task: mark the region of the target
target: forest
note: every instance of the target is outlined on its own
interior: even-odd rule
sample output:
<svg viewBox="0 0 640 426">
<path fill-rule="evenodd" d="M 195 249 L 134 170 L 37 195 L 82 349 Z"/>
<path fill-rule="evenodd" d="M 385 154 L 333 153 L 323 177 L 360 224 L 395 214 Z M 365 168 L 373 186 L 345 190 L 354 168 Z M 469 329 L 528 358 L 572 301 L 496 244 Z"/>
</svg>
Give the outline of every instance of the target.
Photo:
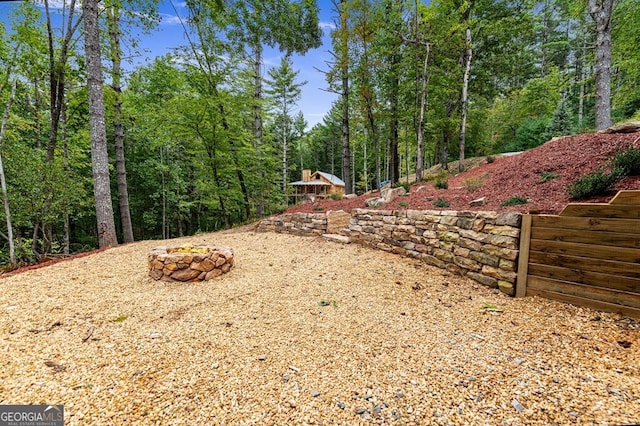
<svg viewBox="0 0 640 426">
<path fill-rule="evenodd" d="M 4 207 L 0 213 L 0 264 L 12 267 L 58 256 L 141 239 L 169 238 L 223 229 L 282 211 L 292 203 L 290 183 L 299 179 L 303 169 L 321 170 L 343 179 L 347 193 L 362 193 L 413 174 L 419 181 L 427 167 L 461 158 L 530 149 L 556 136 L 604 129 L 613 123 L 640 117 L 640 2 L 633 0 L 332 0 L 331 46 L 325 46 L 333 59 L 320 72 L 337 99 L 321 123 L 309 128 L 297 104 L 306 81 L 294 67 L 292 58 L 321 47 L 323 34 L 316 0 L 187 0 L 188 14 L 181 23 L 189 40 L 184 48 L 129 70 L 124 66 L 126 46 L 134 50 L 141 37 L 151 37 L 158 22 L 158 4 L 153 0 L 67 0 L 53 4 L 46 0 L 20 2 L 5 25 L 0 24 L 0 170 Z M 264 51 L 266 47 L 283 52 L 278 66 L 265 66 Z"/>
</svg>

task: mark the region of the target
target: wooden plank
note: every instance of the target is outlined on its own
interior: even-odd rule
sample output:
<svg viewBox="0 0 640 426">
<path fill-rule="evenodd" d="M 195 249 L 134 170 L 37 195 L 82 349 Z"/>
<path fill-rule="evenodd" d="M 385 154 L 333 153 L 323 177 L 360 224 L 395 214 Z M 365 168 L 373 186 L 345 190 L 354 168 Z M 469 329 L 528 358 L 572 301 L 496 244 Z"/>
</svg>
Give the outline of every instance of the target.
<svg viewBox="0 0 640 426">
<path fill-rule="evenodd" d="M 558 228 L 548 228 L 536 226 L 532 230 L 531 239 L 564 242 L 590 244 L 595 244 L 605 246 L 622 247 L 640 249 L 640 235 L 628 233 L 593 231 Z M 635 224 L 637 228 L 640 228 L 640 222 Z"/>
<path fill-rule="evenodd" d="M 634 293 L 624 292 L 562 281 L 530 276 L 528 280 L 528 288 L 532 290 L 545 291 L 580 297 L 638 309 L 640 309 L 640 294 Z"/>
<path fill-rule="evenodd" d="M 636 263 L 640 272 L 640 249 L 634 248 L 618 247 L 606 246 L 594 244 L 588 244 L 532 239 L 530 245 L 530 250 L 543 252 L 588 258 L 614 261 L 632 263 Z"/>
<path fill-rule="evenodd" d="M 631 263 L 603 260 L 596 260 L 588 258 L 576 256 L 572 256 L 542 252 L 530 250 L 529 257 L 529 263 L 543 264 L 560 267 L 580 269 L 588 271 L 612 274 L 635 278 L 640 278 L 640 265 L 636 263 Z"/>
<path fill-rule="evenodd" d="M 621 190 L 608 204 L 629 205 L 633 205 L 640 206 L 640 191 L 636 190 Z"/>
<path fill-rule="evenodd" d="M 529 255 L 529 245 L 530 241 L 532 220 L 531 215 L 522 215 L 521 231 L 520 234 L 519 261 L 518 259 L 518 272 L 515 296 L 517 298 L 526 296 L 527 277 L 528 273 Z"/>
<path fill-rule="evenodd" d="M 589 217 L 619 218 L 628 219 L 640 219 L 640 207 L 633 205 L 612 205 L 600 203 L 573 203 L 567 205 L 560 214 L 560 216 Z"/>
<path fill-rule="evenodd" d="M 538 296 L 567 303 L 570 303 L 575 305 L 587 307 L 594 310 L 612 312 L 621 314 L 625 316 L 640 318 L 640 309 L 623 306 L 600 301 L 596 301 L 576 296 L 567 295 L 560 293 L 556 293 L 548 291 L 536 290 L 531 289 L 529 294 L 532 296 Z"/>
<path fill-rule="evenodd" d="M 532 219 L 532 223 L 533 227 L 558 228 L 577 230 L 599 231 L 610 232 L 616 232 L 634 234 L 640 234 L 640 222 L 632 219 L 598 218 L 589 218 L 565 216 L 543 215 L 535 215 Z"/>
<path fill-rule="evenodd" d="M 585 271 L 573 268 L 567 268 L 531 263 L 528 268 L 528 272 L 529 276 L 534 276 L 578 283 L 617 290 L 640 293 L 640 278 L 625 277 L 615 274 L 606 274 L 597 272 Z"/>
</svg>

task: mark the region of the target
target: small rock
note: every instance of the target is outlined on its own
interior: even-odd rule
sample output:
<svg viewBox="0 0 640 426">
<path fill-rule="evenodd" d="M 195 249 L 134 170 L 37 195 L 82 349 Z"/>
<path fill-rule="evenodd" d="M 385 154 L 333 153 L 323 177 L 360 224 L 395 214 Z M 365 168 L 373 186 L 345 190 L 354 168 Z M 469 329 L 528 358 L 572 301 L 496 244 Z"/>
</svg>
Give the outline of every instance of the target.
<svg viewBox="0 0 640 426">
<path fill-rule="evenodd" d="M 514 361 L 517 365 L 519 365 L 525 362 L 526 362 L 526 358 L 515 358 Z"/>
<path fill-rule="evenodd" d="M 361 415 L 367 413 L 367 410 L 365 408 L 359 407 L 361 408 L 356 409 L 356 414 Z"/>
<path fill-rule="evenodd" d="M 155 339 L 162 337 L 161 333 L 151 333 L 150 336 L 150 338 Z"/>
<path fill-rule="evenodd" d="M 311 392 L 311 396 L 314 397 L 314 398 L 319 396 L 320 394 L 321 393 L 316 390 L 314 390 Z"/>
<path fill-rule="evenodd" d="M 364 396 L 364 398 L 366 401 L 370 401 L 372 399 L 372 395 L 370 394 L 368 394 Z"/>
<path fill-rule="evenodd" d="M 559 384 L 559 379 L 555 377 L 551 380 L 553 380 L 553 382 L 557 384 L 558 382 Z"/>
<path fill-rule="evenodd" d="M 408 414 L 412 414 L 414 410 L 413 409 L 412 407 L 408 407 L 407 412 Z"/>
<path fill-rule="evenodd" d="M 524 407 L 522 405 L 518 400 L 514 399 L 513 399 L 511 403 L 515 410 L 520 413 L 524 411 Z"/>
<path fill-rule="evenodd" d="M 342 402 L 340 402 L 337 404 L 340 409 L 344 410 L 346 408 L 346 404 Z"/>
<path fill-rule="evenodd" d="M 484 206 L 486 203 L 486 197 L 482 197 L 471 201 L 469 204 L 473 207 L 480 206 Z"/>
<path fill-rule="evenodd" d="M 265 361 L 266 359 L 266 355 L 259 355 L 258 358 L 259 361 Z"/>
<path fill-rule="evenodd" d="M 632 346 L 632 343 L 630 341 L 622 340 L 617 342 L 620 346 L 626 349 Z"/>
<path fill-rule="evenodd" d="M 399 392 L 396 394 L 396 398 L 403 398 L 405 396 L 403 392 Z"/>
<path fill-rule="evenodd" d="M 373 412 L 376 414 L 380 414 L 382 412 L 383 408 L 379 406 L 375 406 L 373 409 Z"/>
</svg>

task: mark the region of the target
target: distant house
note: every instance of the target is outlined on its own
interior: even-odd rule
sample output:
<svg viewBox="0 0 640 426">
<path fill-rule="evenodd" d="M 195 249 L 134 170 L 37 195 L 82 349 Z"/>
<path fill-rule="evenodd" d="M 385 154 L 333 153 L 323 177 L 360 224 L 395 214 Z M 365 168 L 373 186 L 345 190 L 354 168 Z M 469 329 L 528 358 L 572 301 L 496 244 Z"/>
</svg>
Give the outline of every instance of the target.
<svg viewBox="0 0 640 426">
<path fill-rule="evenodd" d="M 310 170 L 303 170 L 302 175 L 302 180 L 289 184 L 295 188 L 295 201 L 297 202 L 302 199 L 315 198 L 327 198 L 334 194 L 345 195 L 345 183 L 339 178 L 334 175 L 325 172 L 317 171 L 312 174 Z"/>
</svg>

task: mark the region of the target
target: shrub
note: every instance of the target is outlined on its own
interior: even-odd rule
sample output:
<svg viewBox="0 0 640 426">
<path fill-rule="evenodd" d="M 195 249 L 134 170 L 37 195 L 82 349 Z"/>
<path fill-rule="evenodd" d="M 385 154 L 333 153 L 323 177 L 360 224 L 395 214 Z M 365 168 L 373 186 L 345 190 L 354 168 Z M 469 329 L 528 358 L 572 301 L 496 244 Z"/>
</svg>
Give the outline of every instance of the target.
<svg viewBox="0 0 640 426">
<path fill-rule="evenodd" d="M 338 193 L 334 193 L 330 195 L 330 198 L 335 201 L 338 201 L 343 199 L 344 198 L 343 194 Z"/>
<path fill-rule="evenodd" d="M 491 163 L 495 162 L 496 157 L 489 155 L 491 156 L 487 156 L 486 159 L 487 163 L 491 164 Z"/>
<path fill-rule="evenodd" d="M 526 204 L 528 203 L 528 201 L 525 197 L 519 196 L 513 196 L 501 203 L 501 206 L 510 206 Z"/>
<path fill-rule="evenodd" d="M 484 181 L 483 177 L 474 177 L 470 178 L 467 178 L 464 180 L 463 187 L 471 192 L 473 192 L 480 188 L 484 182 Z"/>
<path fill-rule="evenodd" d="M 624 175 L 640 175 L 640 148 L 629 147 L 625 150 L 618 151 L 613 157 L 610 163 L 612 169 L 615 170 L 619 169 Z"/>
<path fill-rule="evenodd" d="M 448 187 L 448 180 L 446 179 L 436 178 L 434 185 L 435 188 L 438 189 L 447 189 Z"/>
<path fill-rule="evenodd" d="M 433 201 L 433 205 L 437 207 L 446 208 L 450 206 L 450 204 L 447 200 L 440 198 L 438 198 L 434 203 Z"/>
<path fill-rule="evenodd" d="M 398 206 L 403 207 L 408 207 L 409 205 L 409 203 L 405 201 L 402 201 L 398 203 Z"/>
<path fill-rule="evenodd" d="M 411 184 L 407 182 L 400 182 L 400 181 L 395 183 L 394 187 L 403 187 L 406 191 L 408 193 L 410 192 Z"/>
<path fill-rule="evenodd" d="M 547 182 L 551 180 L 555 179 L 559 176 L 557 174 L 547 171 L 542 170 L 544 171 L 540 172 L 541 176 L 537 181 L 541 183 Z"/>
<path fill-rule="evenodd" d="M 593 172 L 578 179 L 571 183 L 568 188 L 567 191 L 571 198 L 576 199 L 587 198 L 593 196 L 604 194 L 613 188 L 614 184 L 623 176 L 623 172 L 619 169 L 615 169 L 610 173 L 606 174 L 601 167 L 597 172 Z"/>
</svg>

